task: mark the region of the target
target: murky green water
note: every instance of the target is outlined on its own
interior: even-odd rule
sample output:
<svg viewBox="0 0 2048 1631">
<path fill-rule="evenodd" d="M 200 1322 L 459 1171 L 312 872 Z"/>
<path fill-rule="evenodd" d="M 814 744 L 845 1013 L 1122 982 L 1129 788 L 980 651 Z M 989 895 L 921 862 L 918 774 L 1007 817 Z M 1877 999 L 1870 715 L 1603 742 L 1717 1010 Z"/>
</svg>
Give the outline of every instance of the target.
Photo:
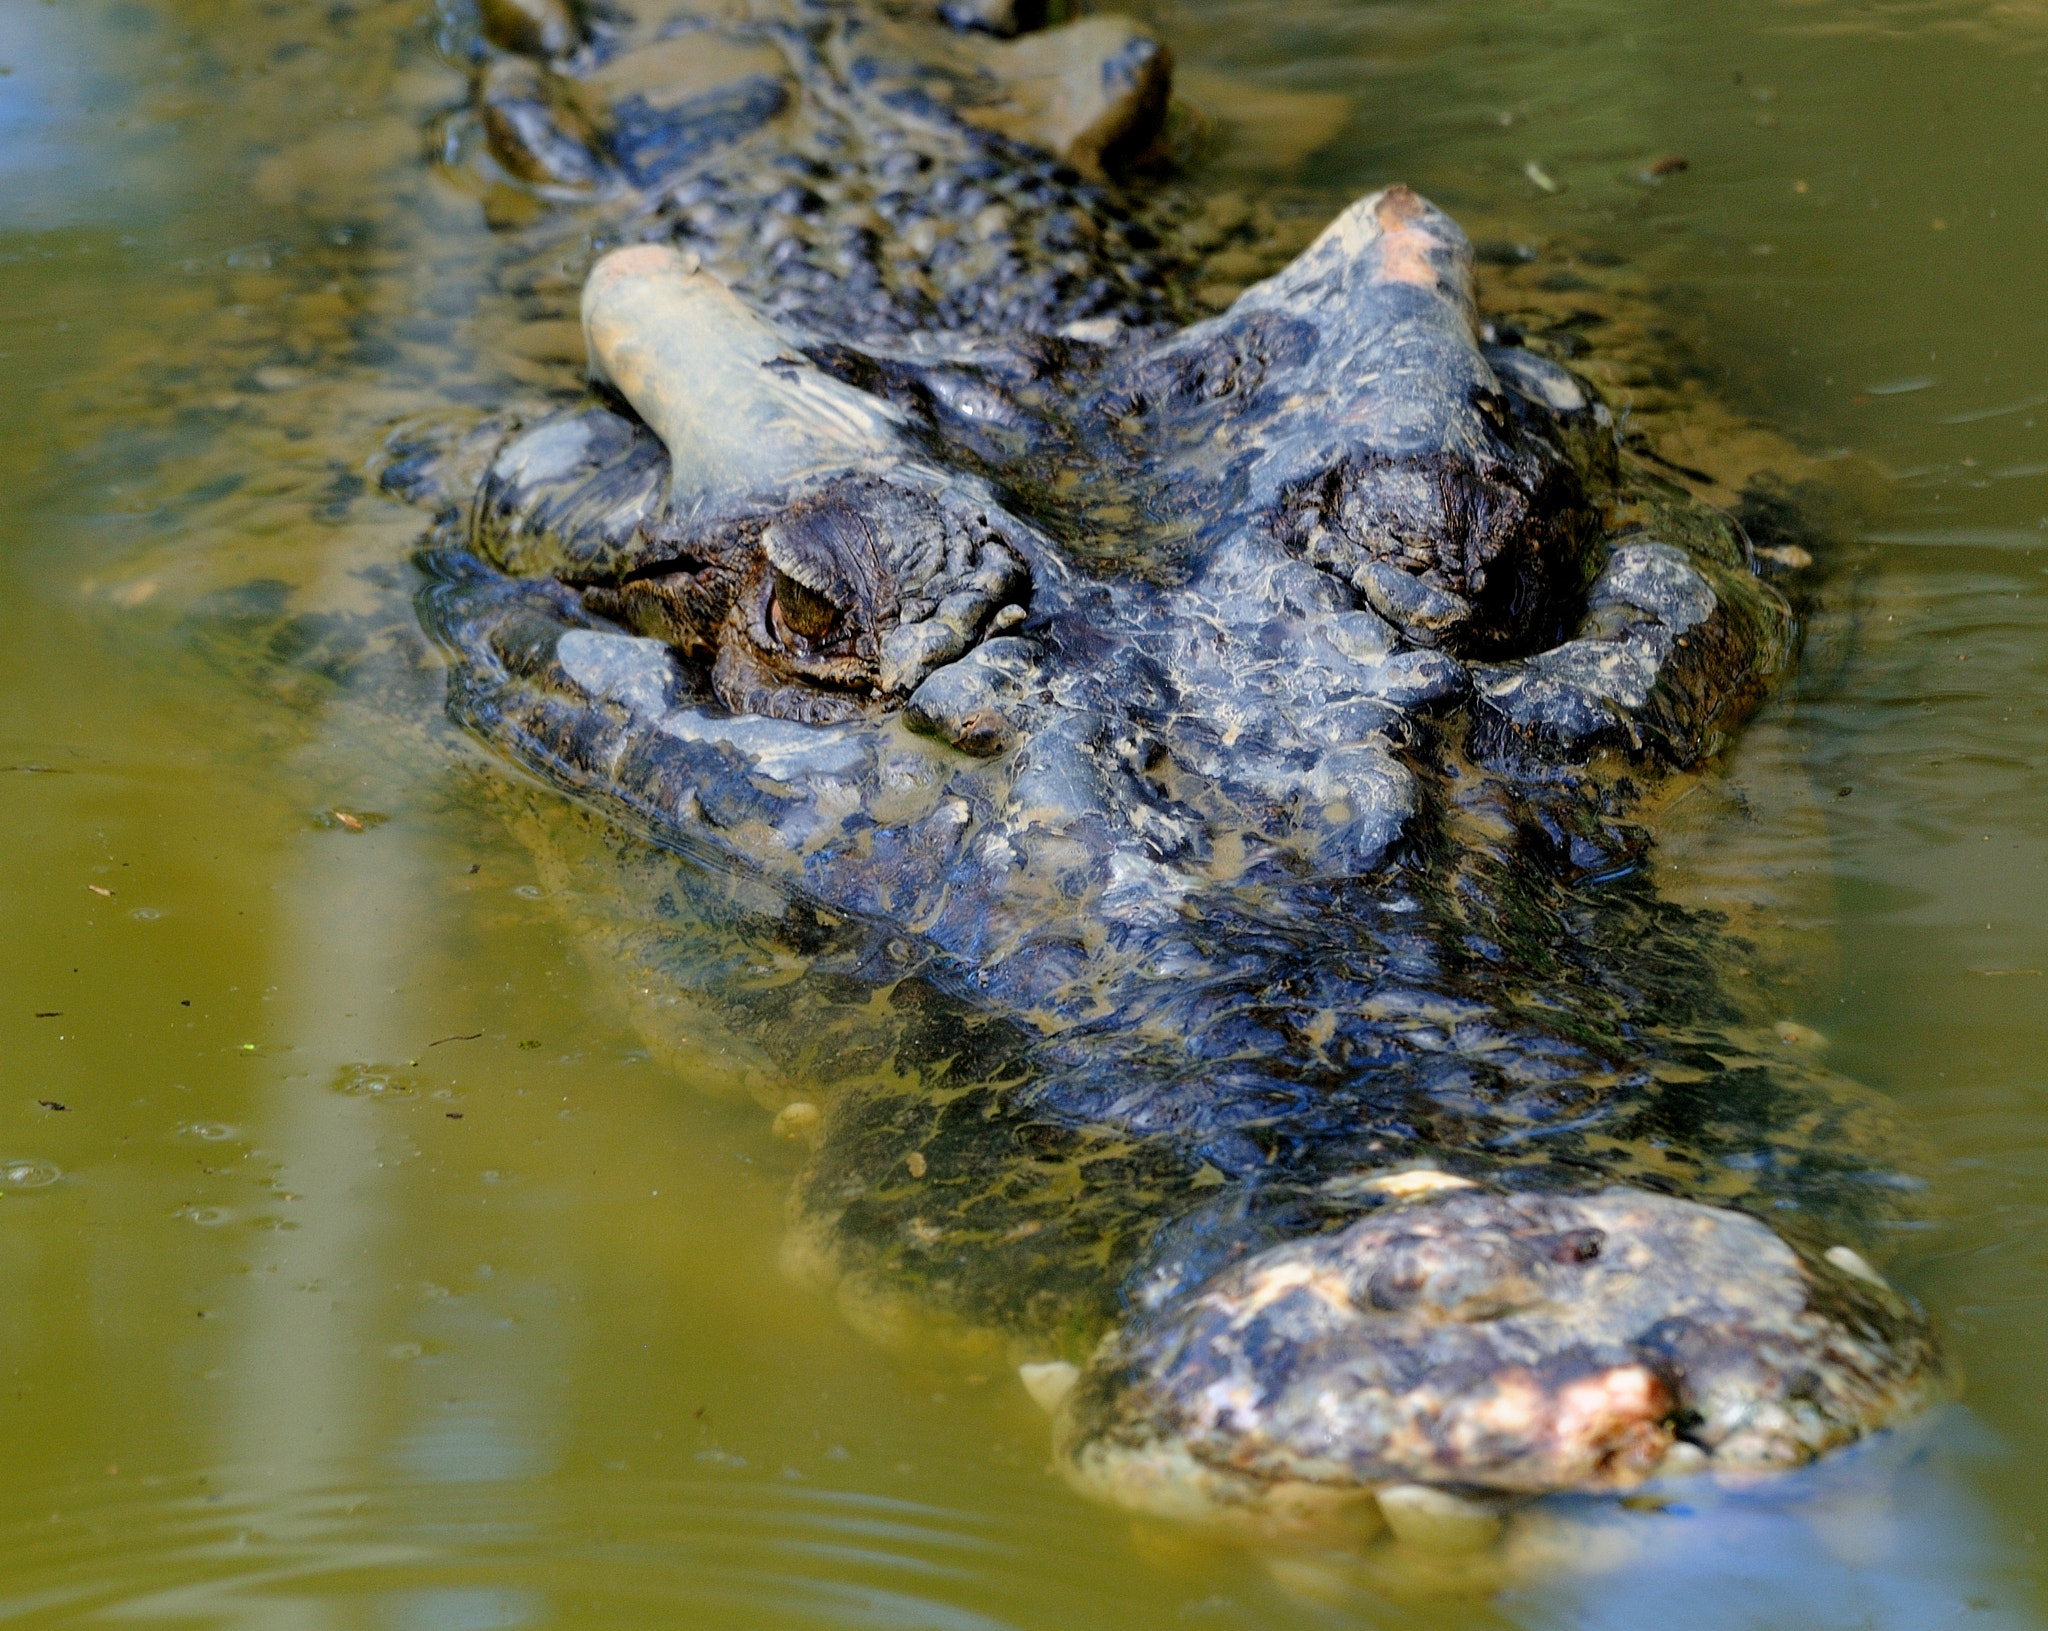
<svg viewBox="0 0 2048 1631">
<path fill-rule="evenodd" d="M 9 0 L 0 9 L 0 857 L 0 1620 L 419 1628 L 587 1625 L 979 1627 L 1380 1624 L 1911 1626 L 2036 1623 L 2048 1431 L 2048 649 L 2048 9 L 2020 1 L 1445 5 L 1192 0 L 1153 13 L 1187 65 L 1356 99 L 1345 133 L 1297 179 L 1336 196 L 1403 177 L 1493 234 L 1618 258 L 1706 348 L 1706 385 L 1849 471 L 1872 509 L 1812 634 L 1805 678 L 1752 733 L 1671 887 L 1767 889 L 1801 962 L 1787 1014 L 1824 1035 L 1831 1065 L 1890 1094 L 1924 1143 L 1935 1217 L 1902 1241 L 1892 1272 L 1936 1311 L 1971 1384 L 1965 1408 L 1772 1496 L 1644 1517 L 1637 1559 L 1485 1598 L 1385 1599 L 1088 1510 L 1047 1474 L 1044 1423 L 1011 1378 L 876 1351 L 775 1267 L 783 1195 L 797 1155 L 769 1134 L 759 1064 L 710 1028 L 680 1071 L 655 1064 L 489 795 L 504 782 L 433 714 L 430 680 L 367 698 L 235 643 L 280 596 L 338 611 L 391 605 L 419 522 L 364 485 L 365 459 L 395 418 L 558 381 L 564 341 L 498 287 L 479 201 L 427 169 L 423 128 L 461 95 L 423 5 Z"/>
</svg>

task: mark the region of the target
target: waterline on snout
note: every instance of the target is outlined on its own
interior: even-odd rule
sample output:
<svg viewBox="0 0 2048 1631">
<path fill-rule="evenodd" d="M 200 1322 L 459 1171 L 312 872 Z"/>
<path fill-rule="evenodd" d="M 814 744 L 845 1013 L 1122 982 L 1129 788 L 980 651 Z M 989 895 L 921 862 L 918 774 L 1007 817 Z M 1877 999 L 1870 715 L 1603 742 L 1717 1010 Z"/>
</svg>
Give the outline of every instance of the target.
<svg viewBox="0 0 2048 1631">
<path fill-rule="evenodd" d="M 1992 1451 L 1964 1412 L 1946 1409 L 1808 1469 L 1760 1480 L 1688 1475 L 1660 1479 L 1624 1501 L 1558 1496 L 1507 1502 L 1465 1496 L 1439 1502 L 1437 1521 L 1395 1526 L 1385 1517 L 1296 1502 L 1292 1522 L 1242 1523 L 1203 1531 L 1216 1544 L 1246 1548 L 1284 1597 L 1307 1607 L 1373 1619 L 1392 1605 L 1410 1614 L 1490 1599 L 1508 1623 L 1623 1628 L 1661 1620 L 1709 1631 L 1758 1624 L 1908 1627 L 1936 1623 L 1953 1610 L 1964 1581 L 1994 1581 L 2005 1568 L 1981 1538 L 1985 1515 L 1960 1486 L 1964 1467 Z M 2002 1628 L 2035 1624 L 2011 1589 L 1992 1585 L 1974 1599 L 1973 1613 Z"/>
</svg>

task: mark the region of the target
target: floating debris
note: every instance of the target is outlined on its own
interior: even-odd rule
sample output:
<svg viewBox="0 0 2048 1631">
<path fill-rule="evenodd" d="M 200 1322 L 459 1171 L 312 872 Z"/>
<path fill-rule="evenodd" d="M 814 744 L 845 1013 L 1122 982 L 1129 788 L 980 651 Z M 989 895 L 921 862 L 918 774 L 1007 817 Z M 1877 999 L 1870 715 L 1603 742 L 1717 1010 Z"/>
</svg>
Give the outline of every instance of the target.
<svg viewBox="0 0 2048 1631">
<path fill-rule="evenodd" d="M 385 823 L 390 819 L 387 814 L 375 811 L 351 810 L 338 807 L 330 807 L 316 812 L 314 819 L 316 825 L 330 831 L 338 829 L 358 834 Z"/>
<path fill-rule="evenodd" d="M 380 1099 L 413 1097 L 418 1091 L 417 1084 L 401 1072 L 389 1066 L 359 1063 L 345 1066 L 338 1072 L 332 1083 L 334 1090 L 350 1096 Z"/>
</svg>

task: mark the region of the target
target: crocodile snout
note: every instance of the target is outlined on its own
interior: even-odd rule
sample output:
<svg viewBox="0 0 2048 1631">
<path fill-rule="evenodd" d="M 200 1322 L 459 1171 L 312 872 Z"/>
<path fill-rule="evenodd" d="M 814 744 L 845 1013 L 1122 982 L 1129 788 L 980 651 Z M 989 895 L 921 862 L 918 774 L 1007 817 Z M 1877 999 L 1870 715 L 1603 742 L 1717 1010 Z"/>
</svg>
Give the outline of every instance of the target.
<svg viewBox="0 0 2048 1631">
<path fill-rule="evenodd" d="M 1938 1363 L 1920 1312 L 1880 1283 L 1802 1254 L 1754 1217 L 1619 1187 L 1586 1196 L 1468 1190 L 1386 1204 L 1338 1231 L 1260 1251 L 1110 1338 L 1061 1405 L 1059 1436 L 1063 1470 L 1085 1493 L 1130 1508 L 1186 1516 L 1234 1509 L 1257 1517 L 1274 1490 L 1433 1486 L 1519 1495 L 1627 1490 L 1662 1472 L 1701 1467 L 1746 1471 L 1794 1465 L 1893 1421 L 1924 1403 L 1939 1384 Z"/>
</svg>

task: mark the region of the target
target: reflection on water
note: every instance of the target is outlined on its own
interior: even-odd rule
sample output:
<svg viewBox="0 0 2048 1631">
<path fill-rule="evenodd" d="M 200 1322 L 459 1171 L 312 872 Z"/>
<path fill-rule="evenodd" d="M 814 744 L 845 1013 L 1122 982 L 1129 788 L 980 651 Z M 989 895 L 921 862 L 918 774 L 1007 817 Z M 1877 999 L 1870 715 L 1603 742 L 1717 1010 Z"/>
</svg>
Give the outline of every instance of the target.
<svg viewBox="0 0 2048 1631">
<path fill-rule="evenodd" d="M 1639 414 L 1716 391 L 1870 479 L 1869 519 L 1811 633 L 1804 678 L 1671 824 L 1666 887 L 1745 916 L 1784 1002 L 1837 1069 L 1890 1093 L 1925 1146 L 1935 1205 L 1901 1240 L 1891 1271 L 1936 1310 L 1971 1384 L 1967 1408 L 1793 1482 L 1618 1508 L 1561 1504 L 1524 1529 L 1553 1572 L 1496 1599 L 1395 1557 L 1248 1558 L 1085 1510 L 1046 1475 L 1043 1420 L 1010 1378 L 872 1349 L 775 1269 L 782 1199 L 796 1160 L 748 1094 L 760 1064 L 708 1030 L 692 1057 L 657 1066 L 486 798 L 480 757 L 437 723 L 434 659 L 393 621 L 417 524 L 367 488 L 365 455 L 400 417 L 543 392 L 562 377 L 561 334 L 522 324 L 519 300 L 574 288 L 576 267 L 527 268 L 521 297 L 500 292 L 477 201 L 422 164 L 420 129 L 461 95 L 415 0 L 272 9 L 220 0 L 89 0 L 0 12 L 0 464 L 7 714 L 0 724 L 0 1030 L 7 1062 L 0 1102 L 0 1402 L 11 1471 L 0 1498 L 0 1616 L 31 1626 L 101 1619 L 450 1630 L 564 1623 L 928 1627 L 1323 1624 L 1824 1626 L 2034 1623 L 2048 1417 L 2035 1377 L 2048 1309 L 2048 544 L 2048 203 L 2039 180 L 2048 14 L 2018 4 L 1680 3 L 1652 13 L 1599 0 L 1520 7 L 1197 0 L 1152 8 L 1195 71 L 1353 99 L 1341 136 L 1293 180 L 1332 198 L 1404 176 L 1502 242 L 1578 247 L 1534 269 L 1559 294 L 1619 263 L 1704 350 L 1679 375 L 1606 381 Z M 288 652 L 263 648 L 285 597 L 330 614 Z M 322 675 L 377 674 L 374 703 Z"/>
</svg>

